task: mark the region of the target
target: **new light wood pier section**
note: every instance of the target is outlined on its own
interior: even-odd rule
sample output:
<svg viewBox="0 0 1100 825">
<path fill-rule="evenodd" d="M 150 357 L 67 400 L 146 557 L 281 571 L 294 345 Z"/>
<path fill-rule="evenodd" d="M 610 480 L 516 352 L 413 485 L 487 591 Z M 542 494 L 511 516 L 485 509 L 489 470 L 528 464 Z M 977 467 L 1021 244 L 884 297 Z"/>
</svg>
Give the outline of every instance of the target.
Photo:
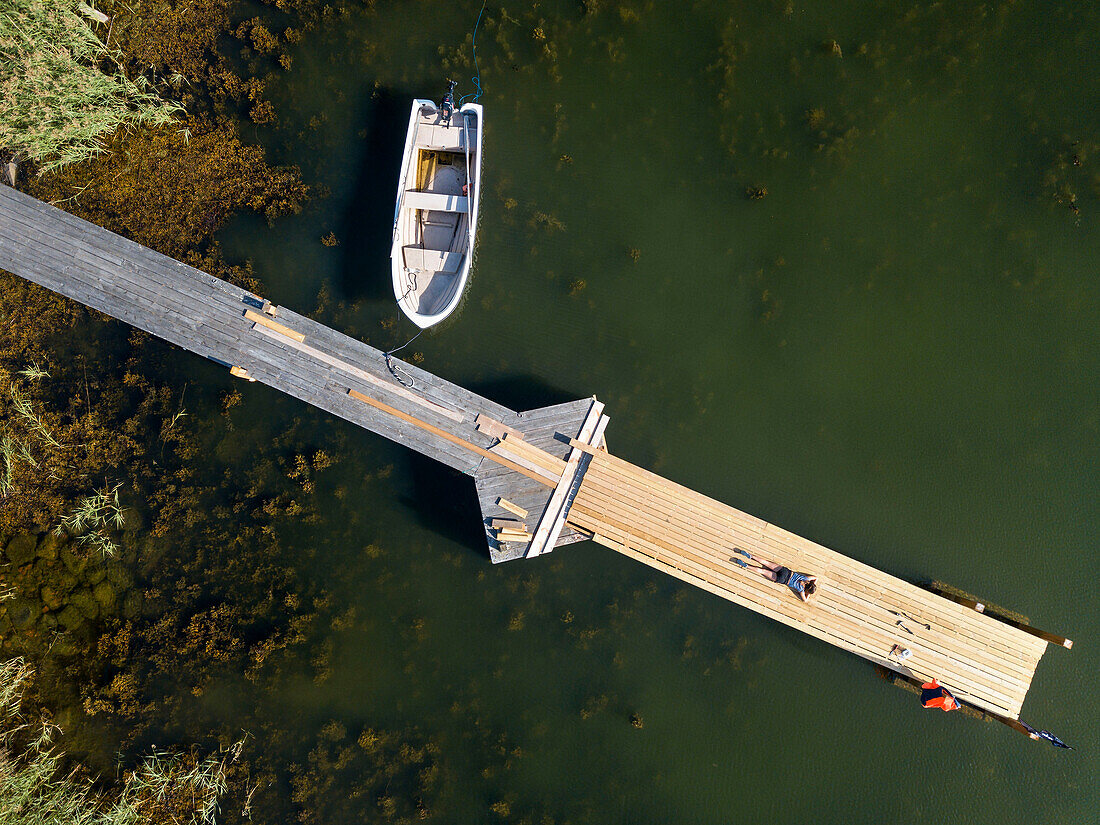
<svg viewBox="0 0 1100 825">
<path fill-rule="evenodd" d="M 1070 647 L 1069 640 L 1002 622 L 840 554 L 611 455 L 603 435 L 610 419 L 594 397 L 519 413 L 408 364 L 397 362 L 405 378 L 400 384 L 388 370 L 381 351 L 0 184 L 0 267 L 224 365 L 240 378 L 262 382 L 420 452 L 474 478 L 492 561 L 534 557 L 587 537 L 655 569 L 921 682 L 934 677 L 967 703 L 1010 721 L 1016 719 L 1048 640 Z M 818 577 L 818 594 L 805 604 L 789 590 L 733 563 L 736 548 Z M 895 644 L 913 651 L 903 663 L 888 655 Z"/>
<path fill-rule="evenodd" d="M 573 525 L 594 535 L 597 541 L 633 559 L 921 682 L 936 678 L 966 703 L 1006 718 L 1016 720 L 1047 641 L 847 557 L 760 519 L 693 491 L 608 454 L 595 451 L 568 517 Z M 818 577 L 818 590 L 810 603 L 803 602 L 790 590 L 734 563 L 737 549 Z M 913 651 L 903 664 L 888 655 L 895 644 Z"/>
</svg>

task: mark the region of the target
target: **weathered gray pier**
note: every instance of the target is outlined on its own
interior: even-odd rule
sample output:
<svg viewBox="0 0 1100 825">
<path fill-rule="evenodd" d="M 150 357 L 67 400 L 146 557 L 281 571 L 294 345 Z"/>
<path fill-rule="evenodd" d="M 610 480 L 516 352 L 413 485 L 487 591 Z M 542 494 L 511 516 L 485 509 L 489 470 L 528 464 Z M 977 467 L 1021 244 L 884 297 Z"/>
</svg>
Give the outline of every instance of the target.
<svg viewBox="0 0 1100 825">
<path fill-rule="evenodd" d="M 564 460 L 573 448 L 556 433 L 577 437 L 596 402 L 591 398 L 524 412 L 514 411 L 409 364 L 393 358 L 409 388 L 393 378 L 381 351 L 229 283 L 156 252 L 6 186 L 0 184 L 0 267 L 24 278 L 220 364 L 242 378 L 258 381 L 406 446 L 474 478 L 493 562 L 519 558 L 529 551 L 528 541 L 500 542 L 491 521 L 517 518 L 508 503 L 528 513 L 527 524 L 539 524 L 554 493 L 555 482 L 535 463 L 505 447 L 499 436 L 511 430 L 522 434 L 526 443 Z M 565 524 L 546 550 L 588 537 Z"/>
</svg>

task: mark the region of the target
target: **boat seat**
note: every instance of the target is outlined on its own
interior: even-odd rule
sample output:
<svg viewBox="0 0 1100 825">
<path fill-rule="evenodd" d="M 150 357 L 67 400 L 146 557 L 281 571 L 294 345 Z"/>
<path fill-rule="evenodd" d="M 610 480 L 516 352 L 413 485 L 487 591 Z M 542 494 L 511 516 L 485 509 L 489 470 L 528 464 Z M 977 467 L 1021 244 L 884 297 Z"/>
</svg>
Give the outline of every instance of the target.
<svg viewBox="0 0 1100 825">
<path fill-rule="evenodd" d="M 468 198 L 460 195 L 424 192 L 416 190 L 406 190 L 402 203 L 403 208 L 412 209 L 466 213 L 469 211 Z"/>
<path fill-rule="evenodd" d="M 465 152 L 465 143 L 462 125 L 454 126 L 433 125 L 435 126 L 422 127 L 418 135 L 417 143 L 422 147 L 438 151 Z"/>
<path fill-rule="evenodd" d="M 424 249 L 420 246 L 403 246 L 405 266 L 411 270 L 420 270 L 430 272 L 439 272 L 447 274 L 459 272 L 463 257 L 463 253 L 439 250 Z"/>
</svg>

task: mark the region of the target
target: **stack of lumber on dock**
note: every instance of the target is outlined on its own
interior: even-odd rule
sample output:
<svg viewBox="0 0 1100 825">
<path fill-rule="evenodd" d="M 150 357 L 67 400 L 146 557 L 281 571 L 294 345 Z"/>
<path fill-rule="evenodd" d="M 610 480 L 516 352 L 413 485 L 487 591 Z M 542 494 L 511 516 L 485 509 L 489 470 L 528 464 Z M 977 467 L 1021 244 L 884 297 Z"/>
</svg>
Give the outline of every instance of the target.
<svg viewBox="0 0 1100 825">
<path fill-rule="evenodd" d="M 491 560 L 496 563 L 523 558 L 528 552 L 534 533 L 550 503 L 571 451 L 570 439 L 581 436 L 586 419 L 596 399 L 588 398 L 501 417 L 480 416 L 477 422 L 478 433 L 496 438 L 489 450 L 492 456 L 483 461 L 474 474 Z M 518 516 L 528 525 L 531 539 L 502 541 L 491 527 L 492 520 Z M 566 523 L 550 546 L 557 547 L 583 540 L 590 536 Z"/>
</svg>

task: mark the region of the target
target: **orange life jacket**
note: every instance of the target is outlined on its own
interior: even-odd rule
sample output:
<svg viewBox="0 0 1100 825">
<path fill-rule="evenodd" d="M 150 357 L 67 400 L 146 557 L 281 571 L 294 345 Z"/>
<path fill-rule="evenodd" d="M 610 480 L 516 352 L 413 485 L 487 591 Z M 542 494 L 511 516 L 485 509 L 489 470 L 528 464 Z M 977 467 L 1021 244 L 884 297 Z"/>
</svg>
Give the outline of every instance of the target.
<svg viewBox="0 0 1100 825">
<path fill-rule="evenodd" d="M 939 708 L 945 712 L 959 709 L 959 703 L 949 691 L 934 680 L 922 685 L 922 694 L 921 698 L 923 707 L 928 708 Z"/>
</svg>

